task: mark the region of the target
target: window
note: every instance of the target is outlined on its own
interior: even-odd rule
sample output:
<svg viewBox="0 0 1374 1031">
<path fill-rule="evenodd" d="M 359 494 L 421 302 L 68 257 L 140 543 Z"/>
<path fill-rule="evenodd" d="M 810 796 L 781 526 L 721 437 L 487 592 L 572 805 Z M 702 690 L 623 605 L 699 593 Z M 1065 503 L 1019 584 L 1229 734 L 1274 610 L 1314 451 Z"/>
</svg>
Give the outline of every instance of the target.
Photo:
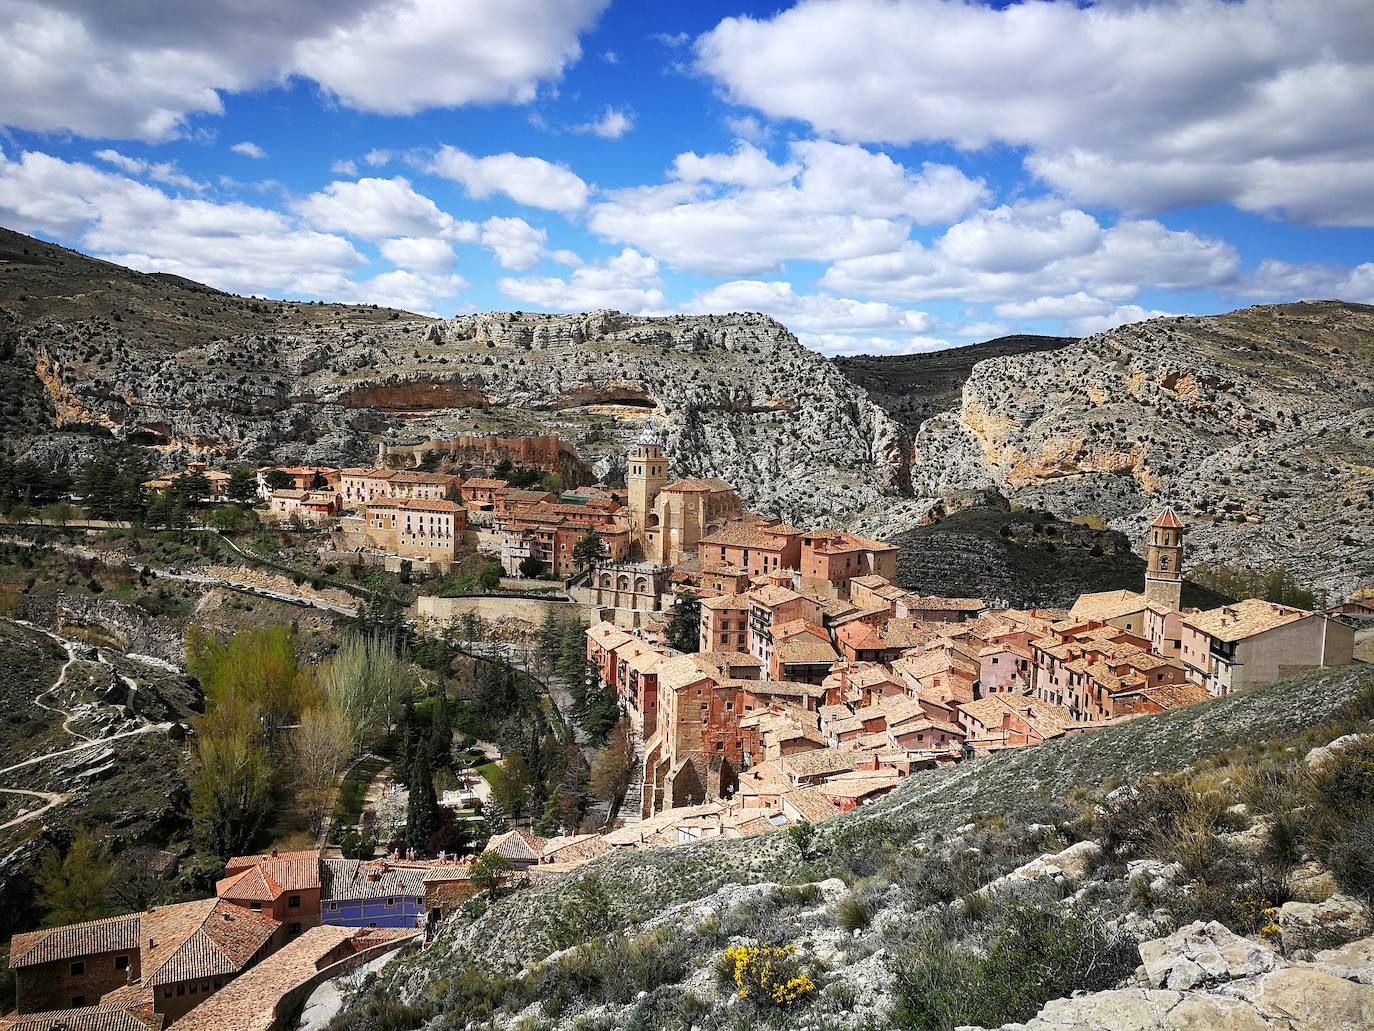
<svg viewBox="0 0 1374 1031">
<path fill-rule="evenodd" d="M 213 986 L 215 990 L 219 990 L 222 986 L 223 982 L 221 978 L 216 978 L 213 982 Z"/>
<path fill-rule="evenodd" d="M 386 905 L 389 907 L 394 907 L 396 901 L 394 897 L 387 899 Z"/>
<path fill-rule="evenodd" d="M 173 993 L 172 986 L 166 986 L 163 990 L 163 998 L 170 998 Z"/>
<path fill-rule="evenodd" d="M 189 994 L 193 995 L 197 994 L 197 984 L 193 983 L 189 985 Z"/>
<path fill-rule="evenodd" d="M 291 922 L 288 927 L 289 933 L 293 936 L 299 935 L 302 929 L 300 922 Z"/>
<path fill-rule="evenodd" d="M 186 990 L 186 986 L 183 984 L 178 984 L 176 987 L 176 995 L 181 996 L 185 995 Z"/>
<path fill-rule="evenodd" d="M 338 906 L 337 902 L 329 902 L 329 912 L 337 912 Z"/>
<path fill-rule="evenodd" d="M 127 955 L 115 956 L 114 964 L 116 970 L 127 970 L 129 966 L 129 958 Z"/>
<path fill-rule="evenodd" d="M 261 912 L 262 908 L 262 903 L 258 901 L 254 901 L 250 903 L 250 910 L 256 913 Z"/>
<path fill-rule="evenodd" d="M 71 976 L 80 976 L 85 974 L 85 961 L 75 961 L 70 964 L 70 972 Z"/>
<path fill-rule="evenodd" d="M 288 907 L 294 909 L 299 908 L 301 904 L 301 899 L 299 895 L 292 895 L 288 897 Z"/>
</svg>

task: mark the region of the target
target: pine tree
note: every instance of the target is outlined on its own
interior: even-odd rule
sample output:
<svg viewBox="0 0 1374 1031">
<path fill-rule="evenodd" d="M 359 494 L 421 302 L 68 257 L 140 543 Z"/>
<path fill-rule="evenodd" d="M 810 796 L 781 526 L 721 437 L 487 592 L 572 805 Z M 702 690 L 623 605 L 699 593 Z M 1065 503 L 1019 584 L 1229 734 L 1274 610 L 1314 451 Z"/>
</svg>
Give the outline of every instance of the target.
<svg viewBox="0 0 1374 1031">
<path fill-rule="evenodd" d="M 555 610 L 551 606 L 546 612 L 537 634 L 536 654 L 541 666 L 546 669 L 552 669 L 558 661 L 561 654 L 562 644 L 563 625 Z"/>
<path fill-rule="evenodd" d="M 669 646 L 683 653 L 696 653 L 699 649 L 700 627 L 700 605 L 698 597 L 688 594 L 676 594 L 672 617 L 665 635 Z"/>
<path fill-rule="evenodd" d="M 452 769 L 452 723 L 447 700 L 447 695 L 441 687 L 431 711 L 432 726 L 428 744 L 429 759 L 432 769 Z"/>
<path fill-rule="evenodd" d="M 499 802 L 493 797 L 483 803 L 481 810 L 483 829 L 484 834 L 489 838 L 505 832 L 508 828 L 507 815 Z"/>
<path fill-rule="evenodd" d="M 417 751 L 417 734 L 416 715 L 411 694 L 407 691 L 404 699 L 400 729 L 401 745 L 395 765 L 395 773 L 398 780 L 409 782 L 410 770 Z"/>
<path fill-rule="evenodd" d="M 406 841 L 408 846 L 418 852 L 422 851 L 428 838 L 439 826 L 438 805 L 428 755 L 422 750 L 412 766 L 407 811 Z"/>
</svg>

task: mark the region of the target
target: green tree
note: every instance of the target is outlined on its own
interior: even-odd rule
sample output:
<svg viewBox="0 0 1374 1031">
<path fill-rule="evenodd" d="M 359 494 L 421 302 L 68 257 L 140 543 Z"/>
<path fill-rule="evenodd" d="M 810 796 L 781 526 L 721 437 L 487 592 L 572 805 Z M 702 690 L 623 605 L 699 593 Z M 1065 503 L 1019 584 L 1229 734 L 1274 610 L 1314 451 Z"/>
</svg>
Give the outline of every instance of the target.
<svg viewBox="0 0 1374 1031">
<path fill-rule="evenodd" d="M 700 602 L 696 596 L 688 593 L 678 593 L 675 597 L 673 612 L 665 636 L 669 646 L 683 653 L 696 653 L 699 649 L 700 627 Z"/>
<path fill-rule="evenodd" d="M 499 586 L 504 571 L 500 565 L 495 563 L 489 563 L 480 570 L 477 576 L 477 582 L 480 588 L 485 591 L 492 591 Z"/>
<path fill-rule="evenodd" d="M 291 475 L 279 469 L 273 469 L 265 474 L 264 480 L 269 489 L 274 491 L 292 489 L 295 485 L 295 480 Z"/>
<path fill-rule="evenodd" d="M 231 505 L 215 509 L 208 514 L 205 521 L 208 525 L 224 532 L 239 532 L 250 529 L 257 525 L 258 521 L 256 513 L 249 509 Z"/>
<path fill-rule="evenodd" d="M 407 809 L 406 842 L 409 848 L 422 852 L 429 837 L 439 828 L 439 811 L 429 758 L 425 751 L 421 751 L 412 765 L 411 771 Z"/>
<path fill-rule="evenodd" d="M 598 754 L 591 769 L 591 789 L 597 797 L 613 804 L 623 798 L 631 782 L 635 766 L 635 754 L 630 740 L 631 728 L 627 721 L 621 721 L 616 726 L 606 746 Z"/>
<path fill-rule="evenodd" d="M 46 506 L 42 511 L 42 518 L 46 522 L 59 527 L 64 527 L 78 515 L 77 511 L 70 503 L 59 501 Z"/>
<path fill-rule="evenodd" d="M 35 876 L 36 900 L 46 913 L 45 922 L 51 926 L 80 922 L 98 918 L 108 913 L 108 898 L 112 876 L 109 844 L 86 827 L 78 827 L 65 855 L 59 856 L 53 847 L 44 852 Z"/>
<path fill-rule="evenodd" d="M 398 654 L 393 638 L 352 633 L 346 636 L 338 651 L 318 668 L 318 680 L 327 699 L 348 719 L 355 741 L 360 745 L 369 739 L 389 733 L 399 704 L 413 685 L 414 678 L 404 657 Z"/>
<path fill-rule="evenodd" d="M 191 818 L 195 835 L 207 850 L 222 857 L 244 853 L 251 848 L 273 809 L 272 763 L 263 741 L 262 726 L 246 702 L 236 698 L 220 703 L 196 724 L 197 734 L 189 765 L 188 780 L 191 792 Z"/>
<path fill-rule="evenodd" d="M 230 470 L 230 475 L 225 488 L 226 494 L 230 500 L 247 505 L 256 500 L 258 488 L 256 474 L 246 466 L 239 465 Z"/>
<path fill-rule="evenodd" d="M 563 490 L 565 486 L 564 478 L 558 473 L 549 473 L 542 478 L 542 485 L 543 489 L 551 493 L 560 494 Z"/>
<path fill-rule="evenodd" d="M 557 669 L 559 676 L 564 680 L 576 703 L 580 706 L 585 703 L 587 687 L 587 623 L 577 619 L 570 619 L 564 623 Z"/>
<path fill-rule="evenodd" d="M 544 562 L 533 556 L 529 556 L 521 560 L 518 566 L 518 571 L 521 576 L 528 579 L 532 579 L 540 577 L 544 571 Z"/>
<path fill-rule="evenodd" d="M 589 528 L 582 538 L 578 540 L 573 549 L 573 560 L 579 570 L 584 570 L 594 565 L 602 558 L 605 551 L 604 541 L 595 528 Z"/>
<path fill-rule="evenodd" d="M 533 823 L 532 829 L 535 834 L 542 837 L 553 837 L 560 833 L 561 801 L 559 794 L 555 792 L 549 796 L 538 820 Z"/>
<path fill-rule="evenodd" d="M 240 631 L 225 640 L 204 632 L 198 624 L 193 624 L 187 634 L 188 671 L 197 678 L 206 697 L 208 712 L 231 702 L 242 702 L 270 740 L 280 727 L 293 723 L 316 695 L 311 676 L 297 665 L 295 634 L 287 627 L 275 626 Z"/>
<path fill-rule="evenodd" d="M 477 858 L 472 865 L 469 876 L 472 882 L 478 889 L 487 891 L 490 898 L 494 900 L 501 888 L 511 877 L 514 867 L 513 863 L 506 857 L 494 852 L 486 852 Z"/>
<path fill-rule="evenodd" d="M 431 765 L 434 770 L 447 769 L 451 770 L 453 765 L 452 752 L 452 720 L 446 693 L 441 684 L 431 711 L 431 731 L 428 743 L 428 752 Z"/>
<path fill-rule="evenodd" d="M 177 477 L 173 480 L 170 489 L 175 497 L 180 499 L 190 508 L 198 508 L 205 504 L 211 493 L 211 489 L 209 481 L 205 474 L 199 470 L 192 470 Z"/>
<path fill-rule="evenodd" d="M 553 669 L 561 656 L 563 625 L 554 607 L 549 607 L 546 611 L 537 633 L 536 642 L 536 658 L 543 669 Z"/>
</svg>

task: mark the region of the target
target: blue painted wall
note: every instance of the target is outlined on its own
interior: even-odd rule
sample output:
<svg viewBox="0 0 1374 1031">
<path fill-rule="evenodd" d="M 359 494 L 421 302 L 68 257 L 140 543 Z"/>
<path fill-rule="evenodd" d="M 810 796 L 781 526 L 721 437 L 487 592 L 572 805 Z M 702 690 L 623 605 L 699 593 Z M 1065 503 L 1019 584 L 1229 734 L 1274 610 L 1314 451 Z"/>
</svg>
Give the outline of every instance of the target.
<svg viewBox="0 0 1374 1031">
<path fill-rule="evenodd" d="M 337 899 L 323 901 L 322 906 L 322 920 L 327 925 L 358 927 L 412 928 L 424 926 L 426 914 L 423 900 L 412 896 L 397 896 L 389 907 L 387 898 L 355 900 Z"/>
</svg>

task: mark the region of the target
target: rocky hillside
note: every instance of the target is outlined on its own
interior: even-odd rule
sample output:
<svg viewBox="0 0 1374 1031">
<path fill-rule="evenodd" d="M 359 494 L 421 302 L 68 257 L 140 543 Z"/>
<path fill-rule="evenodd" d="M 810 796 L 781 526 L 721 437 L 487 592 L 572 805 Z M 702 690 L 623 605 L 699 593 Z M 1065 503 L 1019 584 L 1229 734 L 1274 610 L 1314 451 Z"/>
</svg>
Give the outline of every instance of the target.
<svg viewBox="0 0 1374 1031">
<path fill-rule="evenodd" d="M 1374 976 L 1365 910 L 1348 892 L 1374 886 L 1365 867 L 1339 859 L 1370 803 L 1346 777 L 1365 778 L 1374 746 L 1366 721 L 1374 710 L 1374 676 L 1363 667 L 1313 672 L 1268 688 L 909 778 L 890 796 L 804 833 L 783 832 L 601 858 L 572 875 L 517 888 L 492 903 L 480 898 L 443 925 L 429 949 L 384 971 L 335 1024 L 337 1031 L 488 1026 L 561 1029 L 807 1027 L 832 1029 L 994 1027 L 1016 1019 L 1036 1028 L 1244 1028 L 1250 1031 L 1367 1027 L 1374 1005 Z M 787 1006 L 739 993 L 740 950 L 773 946 L 789 949 L 775 960 L 795 996 Z M 1305 804 L 1307 821 L 1295 824 L 1292 813 Z"/>
<path fill-rule="evenodd" d="M 572 441 L 605 472 L 614 472 L 638 426 L 651 415 L 665 423 L 675 476 L 721 476 L 737 484 L 751 504 L 795 520 L 834 518 L 873 504 L 906 484 L 906 449 L 900 427 L 824 359 L 802 347 L 784 327 L 761 315 L 640 318 L 609 312 L 570 316 L 493 313 L 437 321 L 374 307 L 264 301 L 226 295 L 183 280 L 136 273 L 10 232 L 0 232 L 0 360 L 19 383 L 5 435 L 32 452 L 74 447 L 78 434 L 44 434 L 50 428 L 94 428 L 165 448 L 169 463 L 194 450 L 252 461 L 364 461 L 381 441 L 396 443 L 490 432 L 556 433 Z"/>
<path fill-rule="evenodd" d="M 834 359 L 835 365 L 900 423 L 909 434 L 914 435 L 927 419 L 957 407 L 963 386 L 977 363 L 994 358 L 1037 354 L 1059 350 L 1075 342 L 1075 338 L 1023 334 L 1002 337 L 970 345 L 908 355 L 842 356 Z"/>
<path fill-rule="evenodd" d="M 1189 525 L 1189 563 L 1238 561 L 1263 569 L 1285 564 L 1302 581 L 1340 594 L 1374 579 L 1374 308 L 1331 301 L 1251 308 L 1216 317 L 1159 319 L 1097 335 L 1050 353 L 998 358 L 976 364 L 964 385 L 959 407 L 924 422 L 912 448 L 912 489 L 917 496 L 993 486 L 1013 500 L 1067 517 L 1096 514 L 1137 542 L 1149 520 L 1166 501 L 1174 505 Z"/>
</svg>

